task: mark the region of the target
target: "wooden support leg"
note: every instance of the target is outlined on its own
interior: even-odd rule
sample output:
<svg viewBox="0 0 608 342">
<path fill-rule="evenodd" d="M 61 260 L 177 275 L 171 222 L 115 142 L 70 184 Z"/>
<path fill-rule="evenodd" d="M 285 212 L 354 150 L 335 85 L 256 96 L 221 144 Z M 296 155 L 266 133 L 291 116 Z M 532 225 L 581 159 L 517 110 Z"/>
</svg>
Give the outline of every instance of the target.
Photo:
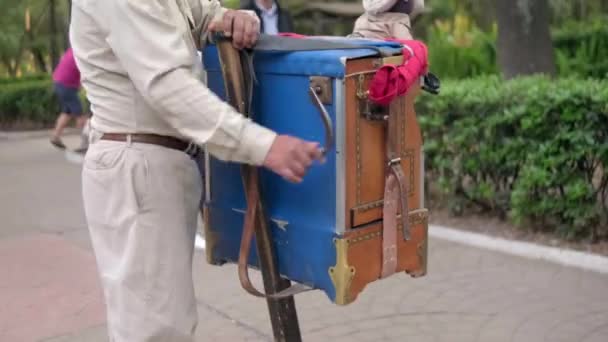
<svg viewBox="0 0 608 342">
<path fill-rule="evenodd" d="M 261 197 L 257 201 L 257 209 L 255 224 L 255 234 L 259 264 L 266 294 L 275 294 L 290 286 L 290 281 L 281 278 L 278 268 L 269 223 L 264 210 L 263 201 Z M 239 53 L 232 45 L 230 41 L 222 39 L 217 44 L 225 83 L 228 102 L 242 114 L 247 115 L 248 101 L 246 94 L 246 82 L 244 72 Z M 294 299 L 292 296 L 279 299 L 266 298 L 275 342 L 301 342 L 301 337 Z M 247 185 L 250 181 L 259 182 L 258 173 L 254 166 L 242 165 L 242 174 Z"/>
<path fill-rule="evenodd" d="M 260 221 L 256 228 L 256 241 L 260 267 L 266 293 L 276 293 L 287 288 L 291 285 L 289 281 L 280 277 L 275 257 L 275 253 L 272 242 L 272 238 L 269 230 L 264 222 L 268 222 L 263 215 L 258 214 Z M 301 336 L 295 304 L 294 296 L 281 299 L 267 299 L 269 314 L 275 341 L 280 342 L 301 342 Z"/>
</svg>

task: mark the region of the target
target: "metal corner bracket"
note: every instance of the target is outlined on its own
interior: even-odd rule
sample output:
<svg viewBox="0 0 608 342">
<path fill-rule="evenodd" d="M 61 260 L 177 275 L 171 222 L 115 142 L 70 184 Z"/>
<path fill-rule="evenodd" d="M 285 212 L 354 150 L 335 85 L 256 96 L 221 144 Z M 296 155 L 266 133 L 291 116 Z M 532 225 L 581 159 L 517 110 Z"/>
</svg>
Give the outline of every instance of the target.
<svg viewBox="0 0 608 342">
<path fill-rule="evenodd" d="M 347 257 L 349 244 L 349 240 L 345 238 L 335 238 L 334 242 L 336 250 L 336 266 L 330 267 L 328 271 L 336 292 L 335 297 L 335 303 L 339 305 L 346 305 L 352 302 L 350 291 L 351 285 L 356 271 L 353 266 L 349 266 Z"/>
</svg>

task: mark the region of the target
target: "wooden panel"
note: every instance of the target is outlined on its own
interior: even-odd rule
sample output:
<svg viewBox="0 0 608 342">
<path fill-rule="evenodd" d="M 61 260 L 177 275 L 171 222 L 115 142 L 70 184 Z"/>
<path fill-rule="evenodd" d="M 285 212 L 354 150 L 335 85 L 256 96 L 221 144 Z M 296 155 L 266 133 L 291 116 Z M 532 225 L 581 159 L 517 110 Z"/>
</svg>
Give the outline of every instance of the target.
<svg viewBox="0 0 608 342">
<path fill-rule="evenodd" d="M 386 140 L 385 139 L 385 122 L 367 120 L 360 115 L 357 93 L 366 91 L 375 71 L 382 63 L 399 61 L 399 56 L 386 59 L 371 58 L 348 61 L 346 67 L 347 74 L 345 82 L 345 107 L 346 111 L 345 130 L 345 149 L 346 219 L 347 229 L 355 228 L 381 219 L 384 192 Z M 391 112 L 401 111 L 406 113 L 399 122 L 401 130 L 405 132 L 399 148 L 399 153 L 402 159 L 401 163 L 406 177 L 408 192 L 408 206 L 410 210 L 418 209 L 420 205 L 421 193 L 420 185 L 421 153 L 422 139 L 414 108 L 414 101 L 420 90 L 419 86 L 415 85 L 406 95 L 396 99 L 391 106 Z"/>
<path fill-rule="evenodd" d="M 348 298 L 353 301 L 357 296 L 368 284 L 381 279 L 382 251 L 382 226 L 380 222 L 363 228 L 351 231 L 344 235 L 348 245 L 347 256 L 348 265 L 355 270 L 348 292 Z M 409 213 L 411 239 L 407 241 L 403 239 L 402 228 L 398 228 L 397 241 L 398 259 L 397 272 L 405 272 L 414 277 L 419 277 L 425 275 L 427 270 L 428 242 L 428 210 L 420 209 Z"/>
<path fill-rule="evenodd" d="M 369 80 L 375 70 L 373 59 L 369 58 L 364 59 L 349 60 L 346 65 L 345 90 L 345 173 L 346 194 L 345 198 L 346 202 L 345 209 L 346 225 L 349 230 L 354 224 L 351 209 L 364 203 L 360 199 L 362 191 L 361 187 L 362 181 L 360 174 L 362 171 L 356 167 L 362 163 L 358 158 L 360 146 L 357 142 L 360 141 L 361 123 L 358 118 L 359 114 L 357 96 L 357 82 L 360 75 Z M 372 150 L 382 149 L 384 141 L 382 133 L 382 126 L 377 126 L 376 131 L 377 137 L 375 142 L 370 142 L 366 147 L 369 149 L 373 145 Z M 369 219 L 371 222 L 378 215 L 373 215 Z M 381 61 L 375 59 L 377 66 Z M 380 154 L 378 161 L 383 161 Z"/>
</svg>

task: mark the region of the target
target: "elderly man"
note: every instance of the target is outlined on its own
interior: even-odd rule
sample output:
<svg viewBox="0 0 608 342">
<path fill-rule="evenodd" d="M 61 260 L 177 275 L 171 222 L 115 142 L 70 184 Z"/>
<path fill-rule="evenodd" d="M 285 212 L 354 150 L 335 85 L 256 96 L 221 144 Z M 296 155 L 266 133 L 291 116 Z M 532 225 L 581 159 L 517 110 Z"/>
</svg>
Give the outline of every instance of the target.
<svg viewBox="0 0 608 342">
<path fill-rule="evenodd" d="M 71 43 L 93 113 L 90 125 L 89 149 L 83 164 L 82 177 L 84 207 L 106 301 L 109 336 L 112 342 L 191 342 L 198 322 L 192 275 L 192 258 L 202 184 L 195 160 L 199 146 L 205 145 L 219 159 L 266 167 L 292 182 L 300 182 L 313 161 L 322 159 L 319 144 L 275 133 L 248 120 L 218 98 L 201 81 L 201 66 L 197 53 L 208 40 L 212 31 L 219 31 L 231 37 L 236 48 L 252 47 L 259 36 L 260 21 L 252 13 L 222 8 L 218 0 L 72 0 Z"/>
</svg>

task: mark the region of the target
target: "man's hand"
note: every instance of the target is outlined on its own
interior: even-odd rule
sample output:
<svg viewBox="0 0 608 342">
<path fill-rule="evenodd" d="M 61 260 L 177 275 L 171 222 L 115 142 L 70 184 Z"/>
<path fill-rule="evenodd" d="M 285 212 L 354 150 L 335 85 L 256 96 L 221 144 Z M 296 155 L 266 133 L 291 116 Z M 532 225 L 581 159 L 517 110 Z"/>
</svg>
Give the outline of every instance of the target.
<svg viewBox="0 0 608 342">
<path fill-rule="evenodd" d="M 304 141 L 290 136 L 283 135 L 279 135 L 273 143 L 268 153 L 264 162 L 264 166 L 288 180 L 295 183 L 301 182 L 307 170 L 314 160 L 323 161 L 323 155 L 318 143 Z"/>
<path fill-rule="evenodd" d="M 251 48 L 256 42 L 259 36 L 260 30 L 260 23 L 258 17 L 252 12 L 241 10 L 234 10 L 228 9 L 220 20 L 216 21 L 210 23 L 208 29 L 214 32 L 222 32 L 227 37 L 232 37 L 233 46 L 238 49 L 245 48 Z"/>
</svg>

